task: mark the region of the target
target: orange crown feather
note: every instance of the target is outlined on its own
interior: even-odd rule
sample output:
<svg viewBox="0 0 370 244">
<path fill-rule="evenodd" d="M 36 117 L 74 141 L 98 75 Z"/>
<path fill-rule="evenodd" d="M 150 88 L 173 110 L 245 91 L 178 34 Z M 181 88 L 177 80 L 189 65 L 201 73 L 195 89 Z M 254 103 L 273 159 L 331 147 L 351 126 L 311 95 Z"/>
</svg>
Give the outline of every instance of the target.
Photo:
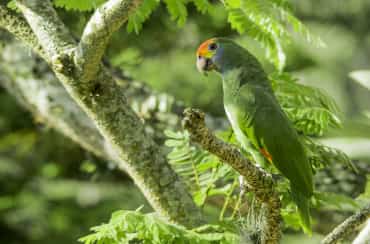
<svg viewBox="0 0 370 244">
<path fill-rule="evenodd" d="M 213 38 L 208 40 L 207 40 L 202 43 L 199 47 L 196 54 L 197 56 L 198 58 L 198 56 L 207 57 L 209 54 L 208 46 L 216 40 Z"/>
</svg>

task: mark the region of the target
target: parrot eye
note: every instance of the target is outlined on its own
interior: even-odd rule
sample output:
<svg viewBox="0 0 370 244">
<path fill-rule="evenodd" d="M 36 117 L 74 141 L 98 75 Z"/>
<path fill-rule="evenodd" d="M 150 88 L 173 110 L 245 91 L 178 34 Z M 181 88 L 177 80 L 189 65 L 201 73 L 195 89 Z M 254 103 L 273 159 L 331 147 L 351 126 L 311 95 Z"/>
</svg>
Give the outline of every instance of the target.
<svg viewBox="0 0 370 244">
<path fill-rule="evenodd" d="M 209 50 L 213 51 L 217 49 L 217 44 L 215 43 L 211 43 L 208 47 Z"/>
</svg>

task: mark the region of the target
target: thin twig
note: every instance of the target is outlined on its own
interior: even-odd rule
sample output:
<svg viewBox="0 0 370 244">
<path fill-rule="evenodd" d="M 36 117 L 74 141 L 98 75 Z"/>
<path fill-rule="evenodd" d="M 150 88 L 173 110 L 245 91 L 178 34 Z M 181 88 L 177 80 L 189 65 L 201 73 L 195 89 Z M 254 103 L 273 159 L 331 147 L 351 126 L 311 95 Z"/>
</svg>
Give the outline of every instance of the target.
<svg viewBox="0 0 370 244">
<path fill-rule="evenodd" d="M 281 220 L 280 211 L 280 201 L 277 193 L 275 189 L 273 180 L 270 174 L 257 167 L 250 161 L 243 156 L 236 147 L 226 143 L 216 137 L 205 125 L 205 116 L 203 112 L 193 109 L 187 109 L 184 113 L 185 117 L 183 121 L 184 126 L 189 132 L 191 136 L 191 140 L 201 145 L 204 149 L 217 156 L 224 162 L 228 164 L 240 173 L 245 179 L 250 189 L 255 195 L 259 202 L 263 204 L 267 207 L 266 222 L 266 227 L 263 231 L 262 236 L 262 243 L 278 243 L 281 236 L 280 225 Z"/>
<path fill-rule="evenodd" d="M 324 244 L 333 244 L 337 243 L 344 238 L 354 231 L 361 225 L 370 218 L 370 204 L 368 204 L 362 209 L 353 215 L 348 218 L 343 222 L 339 225 L 323 239 L 321 243 Z"/>
</svg>

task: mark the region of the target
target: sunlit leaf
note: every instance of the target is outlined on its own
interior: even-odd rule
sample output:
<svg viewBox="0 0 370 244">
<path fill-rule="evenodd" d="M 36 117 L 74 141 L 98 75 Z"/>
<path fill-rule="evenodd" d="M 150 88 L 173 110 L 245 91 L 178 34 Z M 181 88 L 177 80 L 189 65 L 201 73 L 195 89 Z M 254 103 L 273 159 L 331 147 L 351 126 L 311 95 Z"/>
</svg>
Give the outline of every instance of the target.
<svg viewBox="0 0 370 244">
<path fill-rule="evenodd" d="M 229 244 L 240 243 L 239 235 L 229 231 L 219 226 L 216 233 L 211 227 L 210 229 L 208 225 L 204 227 L 201 226 L 193 230 L 186 229 L 185 227 L 168 223 L 154 214 L 144 214 L 139 211 L 127 211 L 121 210 L 113 213 L 109 222 L 92 228 L 93 233 L 79 239 L 79 241 L 85 244 L 104 244 L 127 243 L 149 243 L 153 244 L 170 243 L 195 243 L 210 244 L 214 243 Z"/>
<path fill-rule="evenodd" d="M 57 7 L 61 7 L 66 9 L 67 10 L 86 11 L 90 11 L 95 9 L 100 5 L 105 2 L 107 1 L 105 0 L 80 0 L 76 1 L 72 0 L 54 0 L 54 5 Z"/>
</svg>

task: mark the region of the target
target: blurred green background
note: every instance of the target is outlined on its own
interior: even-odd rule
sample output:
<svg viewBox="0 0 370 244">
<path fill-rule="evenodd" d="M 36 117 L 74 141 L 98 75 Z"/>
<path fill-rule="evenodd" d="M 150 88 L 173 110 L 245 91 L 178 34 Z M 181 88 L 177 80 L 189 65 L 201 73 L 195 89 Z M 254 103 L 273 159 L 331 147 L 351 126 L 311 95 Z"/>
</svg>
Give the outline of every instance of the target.
<svg viewBox="0 0 370 244">
<path fill-rule="evenodd" d="M 83 150 L 66 138 L 41 124 L 26 111 L 19 106 L 13 97 L 4 90 L 0 91 L 0 243 L 75 243 L 78 238 L 88 233 L 89 228 L 107 220 L 113 211 L 119 209 L 135 209 L 143 204 L 149 210 L 144 198 L 128 177 L 114 167 L 114 163 L 104 162 Z M 318 48 L 305 43 L 298 38 L 291 43 L 286 43 L 287 57 L 287 70 L 295 74 L 303 83 L 323 89 L 334 98 L 343 112 L 344 124 L 342 129 L 330 131 L 322 141 L 342 149 L 354 159 L 359 160 L 366 170 L 370 161 L 370 112 L 370 91 L 350 78 L 349 73 L 354 70 L 370 69 L 370 0 L 319 0 L 301 1 L 295 0 L 293 4 L 297 15 L 308 27 L 326 43 L 326 48 Z M 194 6 L 188 5 L 189 15 L 186 25 L 178 27 L 170 20 L 164 6 L 160 6 L 149 18 L 140 34 L 129 33 L 123 28 L 115 34 L 108 50 L 107 58 L 114 65 L 122 68 L 135 79 L 146 83 L 158 91 L 168 93 L 189 106 L 198 107 L 216 117 L 224 117 L 222 102 L 221 84 L 213 74 L 206 77 L 200 76 L 195 67 L 195 49 L 205 39 L 216 36 L 226 36 L 234 39 L 258 56 L 268 70 L 272 71 L 272 65 L 263 59 L 263 51 L 255 42 L 245 36 L 240 37 L 227 23 L 225 10 L 221 5 L 205 15 L 199 15 Z M 317 233 L 311 239 L 291 232 L 286 233 L 282 243 L 318 243 L 319 238 L 342 220 L 347 215 L 327 211 L 325 220 L 319 219 L 315 229 Z M 58 9 L 60 15 L 76 36 L 80 35 L 83 27 L 91 13 Z M 347 178 L 353 179 L 345 174 L 333 186 L 332 190 L 341 190 L 346 187 Z M 348 189 L 350 195 L 356 190 L 356 186 Z M 362 189 L 364 185 L 357 185 Z"/>
</svg>

